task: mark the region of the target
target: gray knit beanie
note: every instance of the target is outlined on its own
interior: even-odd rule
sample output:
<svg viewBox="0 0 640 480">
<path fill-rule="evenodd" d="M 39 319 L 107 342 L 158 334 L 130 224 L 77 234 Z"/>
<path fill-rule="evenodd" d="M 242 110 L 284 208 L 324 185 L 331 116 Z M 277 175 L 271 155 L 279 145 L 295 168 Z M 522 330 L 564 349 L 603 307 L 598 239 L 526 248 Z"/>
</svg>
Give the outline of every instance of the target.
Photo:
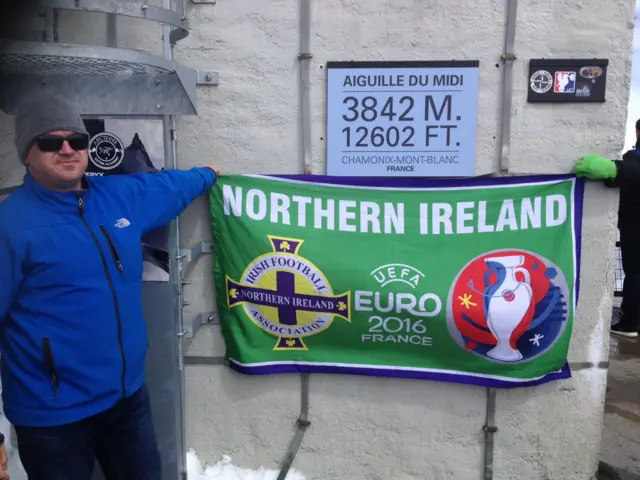
<svg viewBox="0 0 640 480">
<path fill-rule="evenodd" d="M 34 140 L 39 136 L 57 130 L 67 130 L 79 133 L 88 134 L 81 117 L 75 107 L 61 98 L 49 93 L 39 92 L 28 97 L 19 105 L 15 118 L 15 142 L 20 160 L 24 163 Z"/>
</svg>

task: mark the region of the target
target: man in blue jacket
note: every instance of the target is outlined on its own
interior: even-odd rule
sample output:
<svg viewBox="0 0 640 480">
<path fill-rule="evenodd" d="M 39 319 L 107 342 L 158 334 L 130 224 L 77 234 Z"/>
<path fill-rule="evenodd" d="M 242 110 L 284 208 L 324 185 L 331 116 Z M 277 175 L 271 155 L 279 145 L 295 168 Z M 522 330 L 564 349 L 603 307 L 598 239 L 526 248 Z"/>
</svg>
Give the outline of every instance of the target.
<svg viewBox="0 0 640 480">
<path fill-rule="evenodd" d="M 21 105 L 15 119 L 16 147 L 27 171 L 23 185 L 0 204 L 0 350 L 3 401 L 6 416 L 16 429 L 20 458 L 31 480 L 90 480 L 96 457 L 108 479 L 131 480 L 161 480 L 160 461 L 145 383 L 145 360 L 148 342 L 141 301 L 142 253 L 141 236 L 170 222 L 217 181 L 214 167 L 146 174 L 103 177 L 86 177 L 88 136 L 80 115 L 67 103 L 53 96 L 37 95 Z"/>
</svg>

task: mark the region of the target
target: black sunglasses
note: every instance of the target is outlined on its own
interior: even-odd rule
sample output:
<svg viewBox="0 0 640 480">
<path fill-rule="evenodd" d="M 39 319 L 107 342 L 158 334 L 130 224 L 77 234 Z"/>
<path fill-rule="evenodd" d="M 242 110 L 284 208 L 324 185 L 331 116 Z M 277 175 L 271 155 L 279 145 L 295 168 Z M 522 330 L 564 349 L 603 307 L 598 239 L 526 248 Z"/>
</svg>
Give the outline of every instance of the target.
<svg viewBox="0 0 640 480">
<path fill-rule="evenodd" d="M 47 134 L 36 138 L 35 143 L 40 151 L 45 152 L 56 152 L 61 150 L 65 140 L 73 150 L 84 150 L 88 148 L 89 140 L 89 135 L 78 133 L 74 133 L 67 136 L 63 136 Z"/>
</svg>

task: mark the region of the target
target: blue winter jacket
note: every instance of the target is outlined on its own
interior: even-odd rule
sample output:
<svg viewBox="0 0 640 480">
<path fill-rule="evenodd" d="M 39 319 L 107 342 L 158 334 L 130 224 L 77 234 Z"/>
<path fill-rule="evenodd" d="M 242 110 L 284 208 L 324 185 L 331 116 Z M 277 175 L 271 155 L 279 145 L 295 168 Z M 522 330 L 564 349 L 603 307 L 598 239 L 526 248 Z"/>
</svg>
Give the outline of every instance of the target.
<svg viewBox="0 0 640 480">
<path fill-rule="evenodd" d="M 145 381 L 145 360 L 148 342 L 141 301 L 142 277 L 142 235 L 168 223 L 182 212 L 197 197 L 204 194 L 215 183 L 215 173 L 206 167 L 187 171 L 166 171 L 150 174 L 95 177 L 85 177 L 83 192 L 59 193 L 44 189 L 27 173 L 23 186 L 0 203 L 0 340 L 2 395 L 6 417 L 16 426 L 54 426 L 77 421 L 108 409 L 137 390 Z"/>
</svg>

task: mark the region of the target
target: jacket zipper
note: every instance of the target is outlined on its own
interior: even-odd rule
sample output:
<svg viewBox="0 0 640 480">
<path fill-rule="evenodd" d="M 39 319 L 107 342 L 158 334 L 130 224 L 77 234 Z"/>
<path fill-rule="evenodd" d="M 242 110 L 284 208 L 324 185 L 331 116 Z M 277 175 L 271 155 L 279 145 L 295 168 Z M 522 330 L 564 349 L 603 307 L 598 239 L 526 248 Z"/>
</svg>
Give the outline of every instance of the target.
<svg viewBox="0 0 640 480">
<path fill-rule="evenodd" d="M 49 338 L 43 338 L 42 343 L 43 348 L 44 362 L 47 369 L 50 375 L 51 379 L 51 383 L 54 395 L 54 400 L 58 398 L 59 379 L 58 374 L 56 368 L 53 352 Z"/>
<path fill-rule="evenodd" d="M 114 243 L 111 238 L 107 230 L 103 225 L 99 227 L 108 244 L 113 259 L 116 266 L 117 270 L 121 272 L 123 276 L 125 276 L 123 267 L 118 253 Z"/>
<path fill-rule="evenodd" d="M 98 239 L 86 220 L 84 216 L 85 208 L 85 204 L 82 195 L 82 191 L 78 195 L 78 203 L 79 213 L 81 220 L 91 236 L 97 248 L 101 258 L 105 274 L 113 299 L 114 304 L 118 330 L 118 343 L 123 365 L 121 378 L 122 398 L 125 398 L 126 394 L 125 378 L 126 372 L 126 360 L 123 347 L 122 334 L 122 325 L 118 300 L 116 291 L 108 267 L 107 261 L 100 245 Z"/>
</svg>

